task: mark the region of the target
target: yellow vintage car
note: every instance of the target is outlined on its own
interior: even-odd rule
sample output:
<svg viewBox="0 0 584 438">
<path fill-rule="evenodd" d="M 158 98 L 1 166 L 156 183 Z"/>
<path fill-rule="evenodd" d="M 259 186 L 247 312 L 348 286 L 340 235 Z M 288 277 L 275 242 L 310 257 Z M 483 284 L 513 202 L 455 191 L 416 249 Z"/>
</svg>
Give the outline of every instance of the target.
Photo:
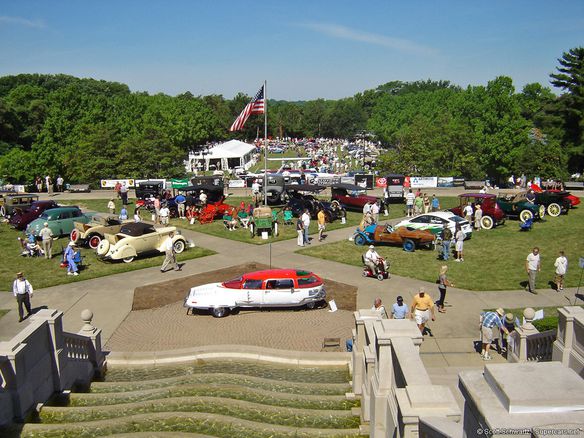
<svg viewBox="0 0 584 438">
<path fill-rule="evenodd" d="M 96 213 L 89 223 L 75 222 L 74 227 L 70 234 L 70 240 L 80 245 L 88 245 L 91 249 L 96 249 L 106 234 L 114 234 L 119 232 L 124 223 L 130 223 L 130 220 L 122 221 L 116 215 L 105 213 Z"/>
</svg>

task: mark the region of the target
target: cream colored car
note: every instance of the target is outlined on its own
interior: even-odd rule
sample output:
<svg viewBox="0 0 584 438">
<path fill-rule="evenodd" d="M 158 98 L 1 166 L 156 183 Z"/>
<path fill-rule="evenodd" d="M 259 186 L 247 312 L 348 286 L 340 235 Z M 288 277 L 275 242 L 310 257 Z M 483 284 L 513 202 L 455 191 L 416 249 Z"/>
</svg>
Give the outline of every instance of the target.
<svg viewBox="0 0 584 438">
<path fill-rule="evenodd" d="M 176 227 L 157 227 L 143 222 L 123 224 L 119 232 L 115 234 L 105 234 L 104 238 L 97 248 L 97 254 L 99 258 L 106 260 L 121 260 L 127 263 L 132 262 L 137 256 L 149 253 L 163 253 L 165 250 L 165 245 L 170 236 L 170 232 L 174 233 L 172 239 L 175 253 L 182 253 L 188 245 L 187 240 L 177 231 Z M 192 247 L 195 244 L 188 244 Z"/>
<path fill-rule="evenodd" d="M 123 221 L 119 219 L 117 215 L 105 213 L 98 213 L 93 216 L 92 220 L 88 223 L 74 222 L 74 228 L 70 234 L 70 240 L 80 245 L 87 245 L 93 249 L 97 249 L 106 234 L 115 234 L 119 232 L 124 224 L 132 222 L 129 220 Z"/>
</svg>

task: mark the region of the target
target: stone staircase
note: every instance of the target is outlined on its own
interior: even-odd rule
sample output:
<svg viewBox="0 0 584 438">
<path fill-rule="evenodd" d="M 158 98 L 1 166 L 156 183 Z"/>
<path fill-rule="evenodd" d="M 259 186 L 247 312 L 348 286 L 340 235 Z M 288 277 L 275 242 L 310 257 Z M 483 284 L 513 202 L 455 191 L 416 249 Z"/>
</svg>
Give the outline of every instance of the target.
<svg viewBox="0 0 584 438">
<path fill-rule="evenodd" d="M 359 417 L 355 414 L 359 401 L 347 399 L 345 394 L 351 391 L 347 367 L 288 367 L 251 362 L 211 361 L 200 364 L 151 368 L 110 368 L 103 382 L 93 382 L 89 392 L 74 392 L 55 399 L 40 410 L 38 423 L 27 423 L 20 432 L 22 437 L 164 436 L 259 437 L 351 437 L 359 435 Z"/>
</svg>

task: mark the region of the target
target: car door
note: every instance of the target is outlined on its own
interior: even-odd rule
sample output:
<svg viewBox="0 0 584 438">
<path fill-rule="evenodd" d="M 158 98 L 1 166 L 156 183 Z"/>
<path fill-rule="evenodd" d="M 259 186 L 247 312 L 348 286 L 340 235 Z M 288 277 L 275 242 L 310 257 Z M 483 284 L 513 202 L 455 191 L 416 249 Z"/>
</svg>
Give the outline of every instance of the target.
<svg viewBox="0 0 584 438">
<path fill-rule="evenodd" d="M 250 307 L 261 307 L 263 303 L 264 289 L 264 284 L 262 280 L 254 279 L 245 279 L 243 283 L 238 301 L 239 305 Z"/>
<path fill-rule="evenodd" d="M 272 279 L 266 280 L 266 287 L 264 290 L 264 297 L 263 302 L 264 306 L 281 306 L 292 305 L 296 303 L 294 280 L 289 278 L 283 279 Z"/>
<path fill-rule="evenodd" d="M 142 252 L 155 251 L 153 250 L 165 251 L 166 240 L 170 239 L 168 233 L 162 234 L 151 230 L 147 230 L 142 236 L 134 238 L 131 244 L 135 249 L 137 253 Z"/>
<path fill-rule="evenodd" d="M 67 221 L 71 216 L 71 212 L 66 210 L 65 211 L 61 211 L 56 218 L 54 223 L 55 229 L 56 229 L 58 234 L 62 236 L 64 235 L 68 235 L 69 234 L 71 230 L 67 230 Z"/>
<path fill-rule="evenodd" d="M 73 230 L 74 226 L 74 222 L 78 221 L 83 218 L 83 216 L 80 210 L 73 210 L 65 212 L 68 214 L 67 218 L 63 219 L 62 222 L 61 226 L 63 231 L 67 234 L 68 234 Z"/>
</svg>

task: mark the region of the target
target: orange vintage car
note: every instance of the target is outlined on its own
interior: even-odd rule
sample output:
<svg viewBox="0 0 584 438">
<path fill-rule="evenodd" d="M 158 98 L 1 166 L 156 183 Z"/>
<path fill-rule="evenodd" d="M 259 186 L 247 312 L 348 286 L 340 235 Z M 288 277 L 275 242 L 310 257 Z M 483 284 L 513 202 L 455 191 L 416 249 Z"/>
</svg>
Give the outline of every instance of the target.
<svg viewBox="0 0 584 438">
<path fill-rule="evenodd" d="M 436 236 L 428 230 L 411 230 L 406 227 L 393 228 L 391 225 L 378 225 L 374 224 L 366 227 L 364 229 L 360 228 L 356 229 L 353 239 L 356 245 L 382 244 L 401 245 L 405 251 L 412 252 L 417 248 L 424 246 L 431 248 L 434 243 Z"/>
</svg>

